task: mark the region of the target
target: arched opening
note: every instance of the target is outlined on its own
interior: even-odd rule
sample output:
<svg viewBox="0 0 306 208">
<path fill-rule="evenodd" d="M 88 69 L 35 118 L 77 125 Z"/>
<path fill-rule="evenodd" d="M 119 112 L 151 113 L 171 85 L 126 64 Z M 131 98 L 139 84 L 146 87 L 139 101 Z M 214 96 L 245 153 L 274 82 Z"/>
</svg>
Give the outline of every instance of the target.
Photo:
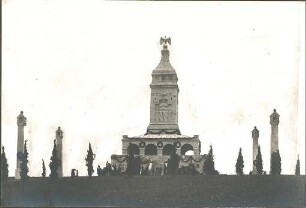
<svg viewBox="0 0 306 208">
<path fill-rule="evenodd" d="M 139 155 L 140 151 L 138 145 L 134 144 L 129 144 L 128 148 L 127 151 L 128 149 L 128 154 L 131 155 L 131 154 L 135 155 Z"/>
<path fill-rule="evenodd" d="M 189 150 L 185 152 L 185 155 L 194 155 L 194 151 L 193 150 Z"/>
<path fill-rule="evenodd" d="M 163 151 L 162 154 L 165 155 L 170 155 L 173 153 L 171 152 L 176 152 L 176 147 L 175 149 L 174 145 L 170 144 L 168 144 L 163 147 Z"/>
<path fill-rule="evenodd" d="M 145 149 L 145 155 L 157 155 L 157 146 L 154 145 L 154 144 L 150 144 L 146 146 Z"/>
<path fill-rule="evenodd" d="M 186 154 L 187 152 L 189 156 L 192 151 L 193 154 L 193 149 L 192 145 L 188 144 L 184 144 L 181 148 L 181 155 L 188 155 Z"/>
</svg>

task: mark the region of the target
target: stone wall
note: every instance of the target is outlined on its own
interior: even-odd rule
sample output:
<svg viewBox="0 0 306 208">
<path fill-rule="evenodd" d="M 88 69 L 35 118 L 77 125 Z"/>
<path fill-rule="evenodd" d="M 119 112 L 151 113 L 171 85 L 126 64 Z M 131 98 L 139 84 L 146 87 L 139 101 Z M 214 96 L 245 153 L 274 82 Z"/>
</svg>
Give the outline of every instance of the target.
<svg viewBox="0 0 306 208">
<path fill-rule="evenodd" d="M 152 163 L 152 167 L 153 169 L 157 168 L 161 168 L 163 173 L 165 164 L 169 158 L 171 156 L 165 155 L 160 156 L 158 155 L 144 155 L 146 156 L 141 156 L 142 166 L 144 169 L 151 163 Z M 196 169 L 199 173 L 203 173 L 203 167 L 205 159 L 205 155 L 182 155 L 184 156 L 180 156 L 180 160 L 179 167 L 184 167 L 189 165 L 190 164 L 194 164 L 194 165 Z M 116 166 L 117 168 L 121 167 L 120 168 L 123 173 L 126 170 L 127 166 L 127 155 L 112 155 L 111 158 L 111 164 Z"/>
</svg>

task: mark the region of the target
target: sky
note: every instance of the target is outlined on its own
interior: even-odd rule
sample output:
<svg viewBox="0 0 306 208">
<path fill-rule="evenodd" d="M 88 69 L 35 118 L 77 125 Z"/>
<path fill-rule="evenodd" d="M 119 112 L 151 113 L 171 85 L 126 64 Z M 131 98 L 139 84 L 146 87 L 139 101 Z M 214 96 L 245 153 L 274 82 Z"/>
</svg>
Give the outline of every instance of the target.
<svg viewBox="0 0 306 208">
<path fill-rule="evenodd" d="M 79 175 L 87 175 L 85 160 L 89 141 L 96 156 L 93 167 L 104 166 L 112 154 L 121 154 L 121 143 L 122 135 L 136 136 L 144 134 L 149 123 L 151 71 L 158 65 L 161 58 L 159 40 L 162 36 L 171 37 L 170 60 L 178 75 L 179 95 L 179 126 L 182 134 L 191 136 L 198 135 L 202 143 L 201 155 L 208 153 L 210 144 L 213 146 L 216 169 L 222 174 L 234 174 L 239 149 L 241 146 L 245 164 L 244 171 L 247 175 L 252 168 L 252 142 L 251 132 L 256 125 L 260 132 L 259 141 L 262 151 L 264 170 L 269 172 L 271 127 L 268 119 L 275 108 L 280 115 L 279 134 L 279 148 L 282 161 L 282 174 L 294 174 L 298 153 L 301 161 L 301 174 L 305 173 L 305 2 L 115 2 L 95 0 L 90 1 L 72 0 L 7 0 L 2 2 L 2 76 L 1 141 L 4 146 L 9 165 L 9 175 L 14 177 L 17 148 L 17 129 L 16 118 L 22 110 L 27 118 L 24 138 L 28 140 L 29 162 L 29 176 L 42 176 L 42 158 L 49 164 L 56 132 L 59 125 L 64 132 L 63 145 L 63 168 L 65 176 L 70 176 L 70 169 L 75 168 L 79 170 Z M 51 171 L 47 166 L 47 175 Z"/>
</svg>

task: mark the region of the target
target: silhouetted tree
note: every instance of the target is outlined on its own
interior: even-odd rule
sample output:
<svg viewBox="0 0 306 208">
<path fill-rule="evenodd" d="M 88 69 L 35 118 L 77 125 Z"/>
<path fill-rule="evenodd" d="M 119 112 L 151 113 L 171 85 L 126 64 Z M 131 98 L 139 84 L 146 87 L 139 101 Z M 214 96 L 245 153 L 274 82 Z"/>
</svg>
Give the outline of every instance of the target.
<svg viewBox="0 0 306 208">
<path fill-rule="evenodd" d="M 281 158 L 279 152 L 279 150 L 276 151 L 278 152 L 273 152 L 271 156 L 271 167 L 270 174 L 273 174 L 280 175 L 281 171 Z"/>
<path fill-rule="evenodd" d="M 54 139 L 54 145 L 51 158 L 49 159 L 51 160 L 49 165 L 51 173 L 50 174 L 50 178 L 55 179 L 59 178 L 58 177 L 58 172 L 57 172 L 59 167 L 61 163 L 60 159 L 58 159 L 57 149 L 56 142 Z"/>
<path fill-rule="evenodd" d="M 212 145 L 210 145 L 210 149 L 208 154 L 205 160 L 204 161 L 204 165 L 203 170 L 204 174 L 211 175 L 216 175 L 220 173 L 216 170 L 215 169 L 214 162 L 214 158 Z"/>
<path fill-rule="evenodd" d="M 42 170 L 43 168 L 42 176 L 45 177 L 46 177 L 46 170 L 44 161 L 42 158 Z"/>
<path fill-rule="evenodd" d="M 295 174 L 296 175 L 300 175 L 300 165 L 299 154 L 298 157 L 296 165 Z"/>
<path fill-rule="evenodd" d="M 131 175 L 139 175 L 140 173 L 141 166 L 141 162 L 140 157 L 135 157 L 133 153 L 130 153 L 127 157 L 127 165 L 126 174 Z"/>
<path fill-rule="evenodd" d="M 177 154 L 175 150 L 173 151 L 172 151 L 168 160 L 167 161 L 167 175 L 175 175 L 178 169 L 179 165 L 180 158 Z"/>
<path fill-rule="evenodd" d="M 257 172 L 257 174 L 262 175 L 263 173 L 263 162 L 261 153 L 260 146 L 258 146 L 258 153 L 255 160 L 255 165 Z"/>
<path fill-rule="evenodd" d="M 185 166 L 178 169 L 178 174 L 181 175 L 199 175 L 199 173 L 196 169 L 194 164 L 190 164 L 187 166 Z"/>
<path fill-rule="evenodd" d="M 28 157 L 27 144 L 27 140 L 25 140 L 24 145 L 24 151 L 21 157 L 21 162 L 20 169 L 21 167 L 20 174 L 21 180 L 27 180 L 29 176 L 28 175 Z"/>
<path fill-rule="evenodd" d="M 238 156 L 237 160 L 235 168 L 236 166 L 236 174 L 239 175 L 243 175 L 244 162 L 242 154 L 242 151 L 240 147 Z"/>
<path fill-rule="evenodd" d="M 91 177 L 94 172 L 93 166 L 93 162 L 95 158 L 95 155 L 92 150 L 91 144 L 89 142 L 89 149 L 87 151 L 87 155 L 85 159 L 88 173 L 88 176 Z"/>
<path fill-rule="evenodd" d="M 2 181 L 3 181 L 7 180 L 9 171 L 8 170 L 8 165 L 6 155 L 4 150 L 4 146 L 2 146 L 1 159 L 1 177 Z"/>
</svg>

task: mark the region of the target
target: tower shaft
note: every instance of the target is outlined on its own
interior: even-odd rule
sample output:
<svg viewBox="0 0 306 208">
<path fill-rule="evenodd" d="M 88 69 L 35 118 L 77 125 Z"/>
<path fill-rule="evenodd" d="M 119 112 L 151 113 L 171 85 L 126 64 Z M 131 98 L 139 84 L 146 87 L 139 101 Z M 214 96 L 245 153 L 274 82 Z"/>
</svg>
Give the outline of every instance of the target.
<svg viewBox="0 0 306 208">
<path fill-rule="evenodd" d="M 60 161 L 60 162 L 57 172 L 59 177 L 63 177 L 63 153 L 62 155 L 63 151 L 62 146 L 63 132 L 60 128 L 59 126 L 58 129 L 56 132 L 56 140 L 57 154 L 58 158 Z"/>
<path fill-rule="evenodd" d="M 149 126 L 147 130 L 147 134 L 158 134 L 162 133 L 167 134 L 180 134 L 178 123 L 178 97 L 179 89 L 177 83 L 178 80 L 176 72 L 170 63 L 169 58 L 170 54 L 168 48 L 167 43 L 164 43 L 163 48 L 161 52 L 161 59 L 159 65 L 153 70 L 152 75 L 151 91 L 150 114 L 150 122 Z"/>
<path fill-rule="evenodd" d="M 279 150 L 278 145 L 278 125 L 271 125 L 271 156 L 273 152 L 277 152 Z"/>
<path fill-rule="evenodd" d="M 256 166 L 254 162 L 255 161 L 258 154 L 258 138 L 254 138 L 256 139 L 253 139 L 253 174 L 257 174 L 257 171 Z"/>
<path fill-rule="evenodd" d="M 253 170 L 252 172 L 253 174 L 257 174 L 257 171 L 255 163 L 256 158 L 258 154 L 258 144 L 259 132 L 257 128 L 256 127 L 255 125 L 253 132 L 252 130 L 253 146 Z"/>
</svg>

